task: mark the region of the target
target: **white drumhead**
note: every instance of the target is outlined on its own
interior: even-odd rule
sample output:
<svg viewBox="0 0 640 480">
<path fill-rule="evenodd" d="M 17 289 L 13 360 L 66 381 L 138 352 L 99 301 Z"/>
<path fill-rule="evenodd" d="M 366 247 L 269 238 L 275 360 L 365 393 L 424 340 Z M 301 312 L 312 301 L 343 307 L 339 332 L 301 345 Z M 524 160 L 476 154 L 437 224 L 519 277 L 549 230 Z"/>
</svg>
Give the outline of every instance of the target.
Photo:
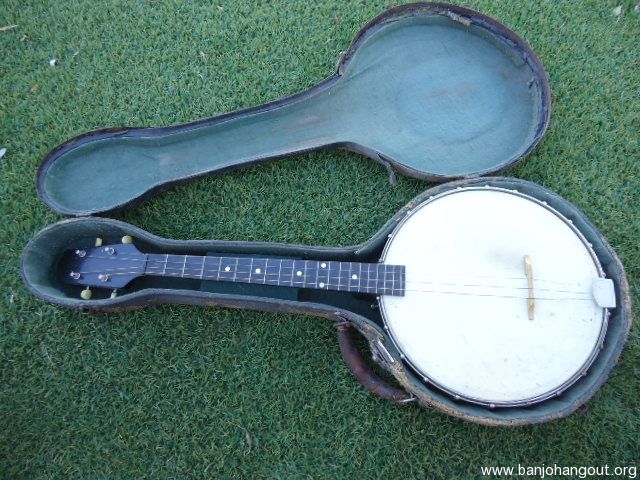
<svg viewBox="0 0 640 480">
<path fill-rule="evenodd" d="M 598 263 L 582 237 L 568 221 L 553 210 L 530 197 L 503 189 L 475 187 L 447 192 L 423 203 L 401 222 L 387 244 L 382 261 L 386 264 L 406 265 L 406 291 L 404 296 L 381 296 L 380 303 L 385 323 L 395 344 L 415 370 L 430 382 L 454 395 L 481 404 L 512 405 L 532 403 L 554 395 L 570 384 L 590 365 L 606 327 L 606 311 L 593 300 L 592 285 L 601 273 Z M 532 321 L 528 315 L 528 286 L 524 263 L 525 254 L 531 258 L 536 310 Z"/>
</svg>

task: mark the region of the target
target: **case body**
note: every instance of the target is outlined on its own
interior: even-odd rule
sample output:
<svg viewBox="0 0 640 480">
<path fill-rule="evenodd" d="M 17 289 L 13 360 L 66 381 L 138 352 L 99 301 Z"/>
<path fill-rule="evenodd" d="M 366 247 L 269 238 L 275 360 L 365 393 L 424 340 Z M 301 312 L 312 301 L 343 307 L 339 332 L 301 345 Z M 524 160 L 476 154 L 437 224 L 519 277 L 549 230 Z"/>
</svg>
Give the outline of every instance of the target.
<svg viewBox="0 0 640 480">
<path fill-rule="evenodd" d="M 452 415 L 488 425 L 519 425 L 543 422 L 566 416 L 585 403 L 604 382 L 619 356 L 628 334 L 631 318 L 629 289 L 622 265 L 610 246 L 589 220 L 574 206 L 554 193 L 536 184 L 523 180 L 495 177 L 450 182 L 426 191 L 401 209 L 369 240 L 356 246 L 333 248 L 255 242 L 207 241 L 183 241 L 160 238 L 131 225 L 111 219 L 93 217 L 64 220 L 42 230 L 28 243 L 23 255 L 21 268 L 25 284 L 34 295 L 53 303 L 90 312 L 111 312 L 166 303 L 219 306 L 315 315 L 336 322 L 338 327 L 352 326 L 366 338 L 376 361 L 392 374 L 409 395 L 394 393 L 387 396 L 395 401 L 416 400 L 424 406 L 431 406 Z M 96 236 L 108 241 L 117 241 L 124 235 L 132 235 L 140 249 L 157 249 L 167 253 L 222 254 L 288 257 L 297 259 L 378 262 L 388 236 L 409 211 L 430 196 L 452 189 L 473 185 L 486 185 L 517 190 L 547 203 L 573 222 L 592 245 L 608 278 L 613 280 L 620 295 L 619 304 L 613 312 L 603 347 L 588 375 L 566 390 L 562 395 L 528 407 L 506 408 L 489 408 L 453 400 L 450 396 L 423 382 L 403 360 L 385 331 L 379 310 L 371 308 L 372 297 L 354 293 L 235 284 L 195 280 L 176 284 L 176 280 L 152 278 L 137 283 L 135 288 L 113 299 L 105 292 L 103 297 L 85 301 L 78 296 L 78 288 L 61 283 L 56 274 L 56 263 L 64 250 L 90 244 Z M 353 370 L 354 362 L 345 357 Z"/>
</svg>

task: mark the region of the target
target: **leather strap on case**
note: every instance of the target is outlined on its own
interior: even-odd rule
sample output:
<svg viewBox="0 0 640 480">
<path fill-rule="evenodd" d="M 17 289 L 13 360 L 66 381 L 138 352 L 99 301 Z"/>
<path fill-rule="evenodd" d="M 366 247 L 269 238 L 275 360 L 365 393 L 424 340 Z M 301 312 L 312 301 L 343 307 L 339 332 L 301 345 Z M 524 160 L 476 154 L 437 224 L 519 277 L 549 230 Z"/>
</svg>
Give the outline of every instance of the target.
<svg viewBox="0 0 640 480">
<path fill-rule="evenodd" d="M 353 334 L 353 328 L 347 324 L 344 323 L 337 325 L 339 346 L 343 358 L 348 367 L 360 384 L 369 391 L 381 398 L 397 403 L 408 403 L 415 398 L 403 390 L 391 385 L 375 373 L 363 357 L 359 349 L 356 347 Z"/>
</svg>

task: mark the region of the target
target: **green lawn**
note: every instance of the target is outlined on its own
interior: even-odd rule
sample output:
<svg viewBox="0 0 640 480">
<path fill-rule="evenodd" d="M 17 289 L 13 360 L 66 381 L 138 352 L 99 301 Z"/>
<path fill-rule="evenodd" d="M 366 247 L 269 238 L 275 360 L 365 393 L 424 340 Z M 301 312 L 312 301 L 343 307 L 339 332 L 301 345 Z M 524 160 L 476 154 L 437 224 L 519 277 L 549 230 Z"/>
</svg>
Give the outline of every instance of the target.
<svg viewBox="0 0 640 480">
<path fill-rule="evenodd" d="M 316 317 L 169 306 L 95 318 L 49 305 L 28 295 L 18 276 L 21 248 L 37 230 L 59 219 L 36 198 L 34 173 L 45 153 L 62 141 L 96 127 L 128 125 L 170 125 L 261 103 L 309 87 L 331 73 L 340 53 L 363 24 L 392 4 L 380 1 L 272 2 L 184 2 L 165 0 L 142 2 L 54 2 L 5 0 L 0 11 L 0 26 L 17 24 L 16 28 L 0 32 L 0 146 L 8 149 L 0 163 L 0 319 L 0 478 L 65 478 L 306 477 L 479 478 L 481 465 L 635 465 L 640 457 L 640 343 L 637 325 L 610 380 L 592 400 L 587 411 L 547 425 L 513 429 L 486 428 L 413 406 L 397 407 L 364 392 L 341 361 L 333 325 Z M 466 4 L 498 19 L 522 35 L 539 54 L 551 78 L 554 95 L 553 116 L 548 134 L 530 157 L 509 174 L 549 187 L 582 208 L 610 241 L 626 266 L 636 306 L 640 301 L 640 147 L 640 17 L 631 0 L 511 2 L 469 0 Z M 117 217 L 160 235 L 178 238 L 209 238 L 345 245 L 366 240 L 401 206 L 430 185 L 404 177 L 392 186 L 383 167 L 354 153 L 326 151 L 263 164 L 178 187 Z M 612 13 L 620 1 L 624 8 L 620 18 Z"/>
</svg>

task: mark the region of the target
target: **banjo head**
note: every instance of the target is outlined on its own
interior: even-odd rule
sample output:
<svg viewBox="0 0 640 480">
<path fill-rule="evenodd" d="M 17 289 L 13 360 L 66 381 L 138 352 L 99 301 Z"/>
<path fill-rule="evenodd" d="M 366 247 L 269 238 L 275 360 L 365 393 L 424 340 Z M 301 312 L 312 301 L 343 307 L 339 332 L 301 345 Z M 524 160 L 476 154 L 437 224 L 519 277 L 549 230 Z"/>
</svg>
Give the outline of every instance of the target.
<svg viewBox="0 0 640 480">
<path fill-rule="evenodd" d="M 585 374 L 597 355 L 607 329 L 608 308 L 616 305 L 610 281 L 602 280 L 603 271 L 590 245 L 569 220 L 543 202 L 518 192 L 501 188 L 477 186 L 451 190 L 430 198 L 411 211 L 396 228 L 386 245 L 381 262 L 406 265 L 406 289 L 404 297 L 381 295 L 380 304 L 386 329 L 405 361 L 427 382 L 462 400 L 492 407 L 512 407 L 532 404 L 560 394 Z"/>
</svg>

